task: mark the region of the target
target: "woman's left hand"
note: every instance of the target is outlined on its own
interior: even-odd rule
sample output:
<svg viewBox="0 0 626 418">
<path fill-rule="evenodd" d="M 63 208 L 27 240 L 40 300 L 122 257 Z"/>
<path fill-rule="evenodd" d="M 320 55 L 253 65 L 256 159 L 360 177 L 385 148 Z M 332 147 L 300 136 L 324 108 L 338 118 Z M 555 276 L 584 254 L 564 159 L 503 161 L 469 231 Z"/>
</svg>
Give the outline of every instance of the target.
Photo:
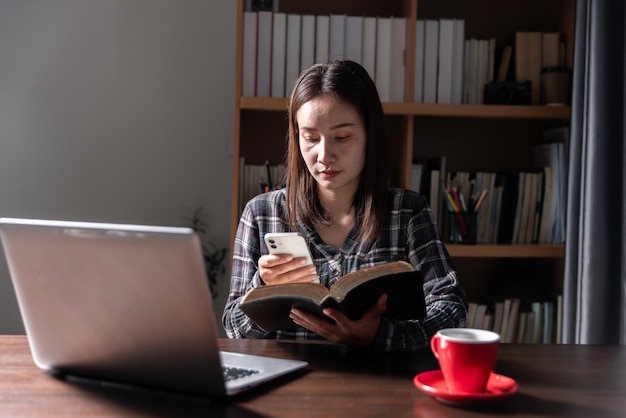
<svg viewBox="0 0 626 418">
<path fill-rule="evenodd" d="M 349 345 L 355 347 L 371 347 L 375 342 L 376 336 L 380 321 L 380 316 L 386 309 L 387 294 L 383 294 L 379 298 L 374 306 L 364 313 L 360 319 L 356 320 L 351 320 L 341 312 L 335 309 L 329 308 L 324 309 L 323 313 L 334 321 L 334 324 L 317 316 L 295 308 L 291 310 L 290 318 L 298 325 L 303 327 L 332 342 L 336 343 Z"/>
</svg>

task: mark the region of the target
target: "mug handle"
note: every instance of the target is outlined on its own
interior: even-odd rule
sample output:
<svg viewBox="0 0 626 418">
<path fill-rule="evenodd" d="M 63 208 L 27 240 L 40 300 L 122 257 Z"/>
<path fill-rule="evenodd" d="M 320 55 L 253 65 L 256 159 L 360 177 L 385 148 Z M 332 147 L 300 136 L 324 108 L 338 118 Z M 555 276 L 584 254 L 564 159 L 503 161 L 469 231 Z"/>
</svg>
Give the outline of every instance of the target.
<svg viewBox="0 0 626 418">
<path fill-rule="evenodd" d="M 430 343 L 432 352 L 437 359 L 439 359 L 439 355 L 438 353 L 440 337 L 439 335 L 435 334 L 431 339 Z"/>
</svg>

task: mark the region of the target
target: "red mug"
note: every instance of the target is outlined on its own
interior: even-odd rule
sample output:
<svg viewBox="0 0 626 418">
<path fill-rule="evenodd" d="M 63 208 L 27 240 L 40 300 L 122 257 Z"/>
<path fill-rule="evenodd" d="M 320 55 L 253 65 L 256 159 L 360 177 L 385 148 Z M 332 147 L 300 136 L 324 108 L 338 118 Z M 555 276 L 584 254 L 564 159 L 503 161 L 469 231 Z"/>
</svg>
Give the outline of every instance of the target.
<svg viewBox="0 0 626 418">
<path fill-rule="evenodd" d="M 500 335 L 494 332 L 480 329 L 462 328 L 441 329 L 431 338 L 431 348 L 439 363 L 445 381 L 449 391 L 457 393 L 481 393 L 485 392 L 488 380 L 494 369 L 498 354 Z"/>
</svg>

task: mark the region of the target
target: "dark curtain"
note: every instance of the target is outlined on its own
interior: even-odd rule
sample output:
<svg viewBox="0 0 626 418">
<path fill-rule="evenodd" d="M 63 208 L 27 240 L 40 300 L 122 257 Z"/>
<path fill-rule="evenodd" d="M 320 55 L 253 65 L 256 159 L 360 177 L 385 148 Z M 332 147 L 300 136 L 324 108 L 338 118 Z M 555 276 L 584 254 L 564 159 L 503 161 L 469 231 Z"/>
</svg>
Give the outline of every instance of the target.
<svg viewBox="0 0 626 418">
<path fill-rule="evenodd" d="M 624 0 L 577 0 L 575 46 L 573 73 L 571 134 L 569 155 L 565 273 L 564 283 L 563 342 L 587 344 L 626 344 L 626 226 L 625 153 L 625 81 L 626 70 L 625 59 L 626 17 Z"/>
</svg>

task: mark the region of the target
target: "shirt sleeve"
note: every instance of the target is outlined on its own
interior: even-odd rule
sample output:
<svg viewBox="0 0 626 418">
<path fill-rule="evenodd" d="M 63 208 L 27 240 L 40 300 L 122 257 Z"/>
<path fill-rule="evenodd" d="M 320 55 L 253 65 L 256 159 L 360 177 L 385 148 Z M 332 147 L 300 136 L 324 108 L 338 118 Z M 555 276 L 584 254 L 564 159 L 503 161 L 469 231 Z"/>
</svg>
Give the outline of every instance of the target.
<svg viewBox="0 0 626 418">
<path fill-rule="evenodd" d="M 239 309 L 239 301 L 249 290 L 262 284 L 257 266 L 258 260 L 261 255 L 259 230 L 253 214 L 252 206 L 250 202 L 245 208 L 240 220 L 234 242 L 231 275 L 231 282 L 230 289 L 222 317 L 222 322 L 226 333 L 229 338 L 268 338 L 268 333 L 261 328 L 244 313 Z"/>
<path fill-rule="evenodd" d="M 465 327 L 467 319 L 467 303 L 465 293 L 459 282 L 448 252 L 440 239 L 438 229 L 429 207 L 425 202 L 419 205 L 415 214 L 409 221 L 407 227 L 407 244 L 409 261 L 423 274 L 425 299 L 427 314 L 423 320 L 390 320 L 382 316 L 374 349 L 378 351 L 391 351 L 414 350 L 429 346 L 431 337 L 441 328 Z"/>
</svg>

